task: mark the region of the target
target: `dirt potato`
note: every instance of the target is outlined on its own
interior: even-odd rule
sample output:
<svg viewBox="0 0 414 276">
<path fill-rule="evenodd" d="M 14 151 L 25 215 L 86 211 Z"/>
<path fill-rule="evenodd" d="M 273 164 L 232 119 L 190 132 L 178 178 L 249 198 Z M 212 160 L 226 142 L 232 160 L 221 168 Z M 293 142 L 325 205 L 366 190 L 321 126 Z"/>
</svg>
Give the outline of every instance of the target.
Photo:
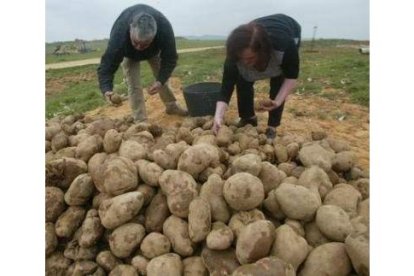
<svg viewBox="0 0 414 276">
<path fill-rule="evenodd" d="M 306 145 L 303 145 L 299 152 L 298 156 L 300 160 L 305 167 L 309 167 L 313 165 L 320 166 L 323 170 L 328 171 L 331 169 L 332 165 L 332 161 L 334 157 L 334 154 L 326 150 L 318 144 L 316 143 L 310 143 Z"/>
<path fill-rule="evenodd" d="M 326 140 L 331 148 L 337 153 L 345 151 L 349 151 L 350 149 L 350 148 L 349 144 L 342 140 L 333 138 L 332 137 L 328 137 Z"/>
<path fill-rule="evenodd" d="M 137 167 L 140 178 L 147 184 L 155 187 L 159 186 L 158 180 L 163 172 L 164 171 L 162 167 L 161 167 L 157 164 L 153 162 L 150 162 L 146 160 L 142 159 L 135 162 L 135 163 Z"/>
<path fill-rule="evenodd" d="M 277 168 L 277 167 L 268 162 L 262 162 L 261 170 L 259 176 L 258 174 L 259 179 L 263 182 L 264 191 L 266 195 L 272 190 L 278 187 L 282 181 L 283 179 L 283 173 L 280 172 Z"/>
<path fill-rule="evenodd" d="M 147 235 L 142 241 L 140 247 L 143 256 L 149 259 L 165 254 L 170 252 L 171 248 L 171 244 L 168 238 L 164 235 L 156 232 L 152 232 Z"/>
<path fill-rule="evenodd" d="M 110 235 L 108 240 L 111 251 L 116 257 L 121 258 L 125 258 L 131 255 L 136 248 L 138 247 L 145 235 L 145 230 L 143 226 L 139 224 L 133 223 L 126 223 L 116 228 Z"/>
<path fill-rule="evenodd" d="M 262 183 L 259 178 L 250 174 L 245 172 L 241 172 L 233 175 L 225 181 L 223 188 L 223 194 L 226 201 L 229 205 L 232 208 L 239 211 L 243 211 L 250 210 L 255 208 L 261 204 L 264 198 L 264 188 Z"/>
<path fill-rule="evenodd" d="M 103 200 L 105 200 L 111 198 L 111 196 L 107 194 L 103 193 L 98 193 L 93 197 L 92 204 L 92 208 L 95 209 L 99 210 L 99 207 Z"/>
<path fill-rule="evenodd" d="M 240 234 L 237 240 L 236 249 L 236 255 L 238 260 L 241 264 L 245 264 L 254 262 L 268 255 L 275 236 L 275 230 L 273 225 L 270 221 L 264 220 L 258 220 L 260 221 L 253 222 L 249 224 L 241 230 Z"/>
<path fill-rule="evenodd" d="M 221 147 L 225 147 L 229 146 L 232 142 L 233 131 L 228 127 L 224 125 L 219 129 L 219 130 L 217 134 L 217 145 Z"/>
<path fill-rule="evenodd" d="M 46 223 L 45 226 L 46 231 L 45 240 L 46 248 L 45 253 L 46 251 L 46 256 L 48 256 L 55 251 L 56 247 L 57 247 L 58 243 L 57 237 L 55 231 L 55 227 L 53 223 Z"/>
<path fill-rule="evenodd" d="M 68 138 L 63 132 L 59 132 L 61 133 L 56 134 L 51 141 L 51 146 L 52 150 L 54 153 L 58 151 L 63 148 L 67 147 L 69 143 Z"/>
<path fill-rule="evenodd" d="M 275 240 L 270 254 L 279 258 L 290 264 L 297 270 L 299 266 L 306 258 L 309 252 L 309 247 L 307 241 L 303 237 L 299 235 L 288 225 L 284 224 L 276 229 L 275 234 Z"/>
<path fill-rule="evenodd" d="M 103 201 L 100 205 L 99 210 L 99 215 L 102 224 L 105 228 L 109 229 L 113 229 L 132 219 L 136 215 L 137 215 L 143 205 L 144 200 L 143 195 L 139 192 L 129 192 Z"/>
<path fill-rule="evenodd" d="M 138 272 L 136 270 L 132 265 L 120 264 L 121 265 L 117 265 L 109 274 L 109 276 L 138 276 Z"/>
<path fill-rule="evenodd" d="M 147 268 L 147 275 L 150 276 L 168 275 L 175 276 L 181 276 L 183 272 L 183 265 L 180 256 L 174 253 L 169 253 L 154 258 L 148 263 Z"/>
<path fill-rule="evenodd" d="M 232 163 L 231 167 L 232 171 L 232 175 L 241 172 L 246 172 L 251 174 L 255 176 L 259 175 L 262 168 L 262 162 L 261 158 L 257 155 L 253 154 L 246 154 L 236 158 Z"/>
<path fill-rule="evenodd" d="M 303 186 L 286 183 L 282 183 L 276 190 L 275 192 L 278 203 L 280 205 L 281 209 L 286 216 L 291 219 L 298 220 L 309 221 L 313 219 L 315 213 L 321 204 L 321 200 L 319 196 Z"/>
<path fill-rule="evenodd" d="M 346 252 L 344 243 L 335 242 L 331 242 L 319 246 L 312 250 L 309 254 L 299 275 L 302 276 L 327 275 L 347 276 L 351 271 L 351 264 Z"/>
<path fill-rule="evenodd" d="M 254 210 L 246 211 L 241 211 L 234 214 L 231 218 L 228 225 L 232 230 L 235 235 L 236 239 L 238 237 L 242 229 L 249 224 L 253 222 L 261 220 L 265 220 L 265 216 L 261 211 L 257 209 L 252 209 Z"/>
<path fill-rule="evenodd" d="M 192 241 L 196 243 L 201 241 L 205 239 L 210 231 L 211 227 L 211 215 L 210 206 L 207 200 L 202 198 L 198 197 L 191 202 L 189 206 L 188 222 L 189 230 L 189 236 Z"/>
<path fill-rule="evenodd" d="M 178 254 L 184 257 L 191 256 L 194 251 L 194 245 L 189 237 L 188 228 L 188 223 L 184 220 L 176 216 L 172 215 L 165 222 L 163 226 L 163 232 L 165 236 L 169 239 L 172 245 L 173 250 Z"/>
<path fill-rule="evenodd" d="M 81 226 L 82 232 L 81 236 L 79 238 L 79 245 L 83 247 L 90 247 L 96 244 L 96 242 L 100 239 L 103 234 L 104 230 L 104 228 L 101 223 L 99 218 L 98 211 L 95 209 L 91 209 L 87 212 L 86 217 Z"/>
<path fill-rule="evenodd" d="M 109 130 L 115 128 L 114 120 L 106 118 L 102 118 L 91 122 L 88 124 L 85 130 L 89 135 L 93 135 L 97 134 L 101 136 L 102 137 L 104 137 L 105 133 Z"/>
<path fill-rule="evenodd" d="M 266 198 L 263 202 L 263 207 L 267 210 L 270 215 L 276 219 L 281 220 L 285 218 L 286 216 L 281 209 L 280 205 L 276 197 L 276 189 L 272 189 L 268 194 Z"/>
<path fill-rule="evenodd" d="M 224 250 L 229 248 L 232 244 L 234 239 L 234 235 L 232 229 L 222 222 L 218 221 L 218 222 L 213 223 L 212 230 L 207 236 L 206 240 L 206 244 L 209 249 L 216 250 Z"/>
<path fill-rule="evenodd" d="M 240 266 L 235 253 L 234 249 L 220 250 L 211 250 L 205 247 L 202 251 L 201 256 L 204 264 L 211 275 L 231 275 L 236 268 Z"/>
<path fill-rule="evenodd" d="M 45 213 L 46 222 L 55 222 L 58 217 L 62 214 L 66 207 L 65 204 L 64 198 L 64 194 L 61 189 L 60 189 L 56 187 L 46 187 L 45 190 L 45 207 L 46 215 Z"/>
<path fill-rule="evenodd" d="M 211 217 L 212 221 L 220 221 L 225 223 L 229 220 L 230 216 L 230 212 L 226 202 L 223 195 L 223 188 L 224 182 L 219 175 L 215 174 L 211 174 L 208 178 L 207 182 L 202 185 L 200 192 L 200 197 L 206 199 L 210 206 L 211 213 Z"/>
<path fill-rule="evenodd" d="M 117 265 L 121 264 L 122 262 L 113 255 L 111 251 L 107 250 L 103 251 L 102 251 L 97 255 L 96 260 L 96 262 L 107 272 L 109 272 L 114 269 Z"/>
<path fill-rule="evenodd" d="M 46 275 L 48 276 L 61 275 L 65 275 L 65 274 L 72 262 L 70 259 L 64 257 L 63 253 L 58 251 L 56 251 L 46 259 Z"/>
<path fill-rule="evenodd" d="M 286 162 L 278 164 L 277 168 L 282 171 L 287 175 L 285 176 L 291 176 L 293 171 L 297 166 L 297 164 L 293 162 Z"/>
<path fill-rule="evenodd" d="M 79 175 L 87 172 L 87 166 L 85 162 L 81 160 L 73 158 L 62 158 L 60 159 L 54 160 L 46 164 L 46 180 L 47 186 L 56 186 L 64 190 L 68 188 L 74 179 Z"/>
<path fill-rule="evenodd" d="M 161 232 L 165 221 L 170 215 L 170 210 L 169 212 L 166 196 L 161 193 L 157 193 L 151 201 L 145 212 L 145 228 L 147 232 Z"/>
<path fill-rule="evenodd" d="M 345 240 L 345 248 L 348 255 L 354 268 L 359 275 L 369 275 L 369 231 L 361 233 L 353 233 L 348 236 Z"/>
<path fill-rule="evenodd" d="M 357 208 L 360 201 L 362 197 L 360 192 L 351 185 L 347 184 L 339 184 L 334 186 L 334 188 L 325 196 L 324 201 L 324 205 L 333 205 L 338 206 L 348 213 L 351 218 L 357 215 Z"/>
<path fill-rule="evenodd" d="M 70 206 L 65 212 L 60 215 L 56 222 L 55 227 L 56 234 L 58 237 L 62 237 L 67 238 L 71 237 L 81 224 L 83 220 L 85 215 L 85 211 L 83 208 L 76 206 Z"/>
<path fill-rule="evenodd" d="M 196 179 L 200 173 L 210 166 L 219 163 L 220 158 L 218 149 L 214 146 L 209 144 L 202 143 L 190 147 L 183 152 L 180 156 L 178 160 L 178 169 L 186 172 Z"/>
<path fill-rule="evenodd" d="M 269 256 L 261 259 L 252 264 L 247 264 L 243 265 L 238 268 L 233 272 L 232 276 L 242 276 L 246 275 L 253 276 L 271 276 L 275 275 L 280 276 L 296 276 L 295 270 L 292 265 L 289 264 L 279 258 L 273 256 Z"/>
<path fill-rule="evenodd" d="M 189 257 L 183 260 L 183 275 L 186 276 L 208 276 L 208 272 L 204 264 L 203 263 L 202 258 L 198 256 L 193 256 L 195 257 Z"/>
<path fill-rule="evenodd" d="M 239 142 L 235 142 L 230 145 L 229 145 L 227 149 L 230 154 L 232 155 L 236 155 L 240 153 L 241 151 L 240 145 Z"/>
<path fill-rule="evenodd" d="M 78 176 L 77 176 L 71 184 L 69 188 L 66 192 L 64 196 L 64 197 L 66 204 L 73 206 L 76 205 L 83 205 L 87 203 L 92 196 L 95 189 L 92 179 L 88 174 L 82 174 Z"/>
<path fill-rule="evenodd" d="M 133 161 L 134 162 L 141 159 L 145 159 L 147 155 L 147 149 L 141 144 L 133 140 L 126 140 L 121 143 L 119 150 L 119 155 L 127 158 Z"/>
<path fill-rule="evenodd" d="M 80 142 L 77 146 L 75 153 L 75 157 L 82 160 L 86 162 L 96 153 L 100 152 L 102 148 L 103 141 L 102 137 L 96 134 L 92 136 L 90 136 Z"/>
<path fill-rule="evenodd" d="M 322 199 L 326 196 L 327 193 L 331 190 L 333 186 L 326 172 L 322 169 L 316 166 L 310 166 L 312 167 L 306 169 L 300 176 L 298 180 L 298 184 L 314 191 L 318 191 Z"/>
<path fill-rule="evenodd" d="M 121 144 L 122 140 L 122 134 L 120 133 L 118 133 L 118 131 L 114 129 L 109 129 L 105 134 L 103 141 L 103 148 L 107 154 L 117 152 Z"/>
<path fill-rule="evenodd" d="M 278 162 L 279 163 L 283 163 L 288 161 L 289 157 L 287 148 L 284 145 L 280 144 L 276 144 L 274 145 L 275 151 L 275 155 Z"/>
<path fill-rule="evenodd" d="M 137 186 L 139 180 L 137 170 L 133 162 L 127 158 L 120 156 L 107 158 L 101 166 L 103 168 L 97 170 L 103 172 L 103 178 L 97 178 L 98 183 L 95 182 L 104 192 L 110 195 L 115 196 L 122 194 L 126 192 L 134 190 Z"/>
<path fill-rule="evenodd" d="M 133 257 L 131 261 L 131 265 L 138 271 L 139 275 L 147 275 L 147 268 L 149 261 L 149 260 L 142 256 L 138 255 L 134 257 Z"/>
<path fill-rule="evenodd" d="M 331 205 L 322 205 L 317 211 L 315 220 L 318 227 L 323 234 L 331 240 L 341 242 L 343 242 L 348 235 L 352 232 L 353 228 L 348 214 L 341 208 L 337 206 Z"/>
<path fill-rule="evenodd" d="M 61 132 L 61 126 L 58 124 L 54 124 L 47 126 L 45 129 L 45 139 L 49 141 L 51 141 L 55 135 Z"/>
</svg>

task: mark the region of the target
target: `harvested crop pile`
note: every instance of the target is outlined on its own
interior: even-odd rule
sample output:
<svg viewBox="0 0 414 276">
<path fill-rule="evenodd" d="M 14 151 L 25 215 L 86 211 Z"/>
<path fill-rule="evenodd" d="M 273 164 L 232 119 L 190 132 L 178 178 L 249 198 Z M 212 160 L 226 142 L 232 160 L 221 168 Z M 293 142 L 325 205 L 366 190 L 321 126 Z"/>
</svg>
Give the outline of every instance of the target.
<svg viewBox="0 0 414 276">
<path fill-rule="evenodd" d="M 212 117 L 187 118 L 178 126 L 164 128 L 147 123 L 133 124 L 131 118 L 90 120 L 87 116 L 71 116 L 55 118 L 46 123 L 46 231 L 46 275 L 287 275 L 369 275 L 369 176 L 355 165 L 355 156 L 345 142 L 336 140 L 324 132 L 310 140 L 294 135 L 279 136 L 272 140 L 267 140 L 263 128 L 248 126 L 237 128 L 232 125 L 224 126 L 216 137 L 211 132 Z"/>
</svg>

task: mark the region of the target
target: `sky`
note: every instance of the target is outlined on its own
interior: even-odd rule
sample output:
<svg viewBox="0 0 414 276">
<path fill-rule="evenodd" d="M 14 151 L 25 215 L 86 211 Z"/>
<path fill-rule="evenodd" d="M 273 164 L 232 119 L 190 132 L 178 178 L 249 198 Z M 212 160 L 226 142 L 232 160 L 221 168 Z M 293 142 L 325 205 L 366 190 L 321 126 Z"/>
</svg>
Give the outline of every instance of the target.
<svg viewBox="0 0 414 276">
<path fill-rule="evenodd" d="M 168 18 L 172 25 L 176 36 L 186 36 L 217 35 L 226 36 L 237 26 L 259 17 L 277 13 L 284 13 L 296 19 L 302 25 L 302 39 L 309 39 L 313 37 L 314 26 L 317 26 L 315 38 L 337 38 L 363 40 L 370 40 L 369 24 L 370 20 L 369 0 L 173 0 L 146 0 L 142 1 L 128 0 L 119 1 L 109 0 L 45 0 L 45 36 L 46 42 L 69 41 L 77 38 L 87 40 L 108 38 L 113 23 L 120 13 L 127 7 L 140 3 L 147 4 L 159 10 Z"/>
</svg>

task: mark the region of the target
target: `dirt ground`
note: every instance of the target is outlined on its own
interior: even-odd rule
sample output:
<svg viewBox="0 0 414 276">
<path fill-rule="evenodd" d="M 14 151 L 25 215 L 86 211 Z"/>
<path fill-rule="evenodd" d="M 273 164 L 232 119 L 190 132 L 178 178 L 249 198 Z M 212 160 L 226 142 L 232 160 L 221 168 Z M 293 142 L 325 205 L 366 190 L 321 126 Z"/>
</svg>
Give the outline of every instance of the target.
<svg viewBox="0 0 414 276">
<path fill-rule="evenodd" d="M 286 103 L 281 125 L 278 129 L 278 135 L 293 134 L 299 134 L 310 138 L 311 131 L 316 129 L 323 130 L 331 137 L 345 141 L 350 145 L 352 150 L 357 156 L 357 165 L 364 170 L 369 171 L 369 108 L 350 103 L 344 98 L 333 100 L 317 96 L 301 95 L 291 94 Z M 160 96 L 149 96 L 145 92 L 146 98 L 147 114 L 150 122 L 158 124 L 165 127 L 174 125 L 183 119 L 178 116 L 164 114 L 165 109 L 159 97 Z M 128 101 L 124 101 L 122 105 L 117 107 L 109 106 L 102 107 L 86 113 L 93 117 L 102 117 L 107 116 L 113 118 L 121 118 L 131 113 Z M 178 101 L 185 106 L 185 101 L 182 92 L 183 86 L 178 78 L 170 78 L 170 86 Z M 235 93 L 230 103 L 230 107 L 226 115 L 227 120 L 237 120 L 238 117 Z M 258 113 L 259 125 L 266 125 L 267 121 L 267 113 Z M 257 93 L 255 97 L 257 98 L 267 97 L 267 93 Z M 329 88 L 324 92 L 329 92 Z"/>
</svg>

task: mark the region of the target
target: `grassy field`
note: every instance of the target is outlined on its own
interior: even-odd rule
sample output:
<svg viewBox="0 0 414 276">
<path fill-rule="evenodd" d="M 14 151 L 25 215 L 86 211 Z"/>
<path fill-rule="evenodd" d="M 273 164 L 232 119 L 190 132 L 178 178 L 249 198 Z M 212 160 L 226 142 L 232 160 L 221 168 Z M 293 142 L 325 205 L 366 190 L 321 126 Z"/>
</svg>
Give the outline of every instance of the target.
<svg viewBox="0 0 414 276">
<path fill-rule="evenodd" d="M 330 98 L 348 98 L 353 102 L 365 106 L 369 106 L 369 56 L 359 54 L 358 46 L 367 42 L 342 40 L 317 40 L 312 48 L 309 41 L 303 42 L 300 53 L 301 59 L 301 69 L 298 86 L 296 90 L 296 94 L 310 94 Z M 97 64 L 88 66 L 51 70 L 46 71 L 46 118 L 57 116 L 81 112 L 85 112 L 105 104 L 99 90 L 96 75 Z M 214 49 L 206 51 L 180 54 L 178 64 L 173 73 L 173 77 L 178 77 L 184 86 L 197 82 L 208 81 L 220 81 L 225 53 L 225 49 Z M 149 85 L 153 80 L 148 64 L 143 62 L 142 71 L 142 83 L 144 87 Z M 126 94 L 126 87 L 122 80 L 122 70 L 118 70 L 115 77 L 115 91 Z M 194 41 L 189 44 L 182 43 L 182 48 L 210 46 L 216 46 L 217 41 Z M 262 87 L 257 93 L 267 93 L 269 87 Z"/>
<path fill-rule="evenodd" d="M 102 56 L 107 46 L 108 40 L 93 40 L 86 43 L 87 47 L 93 51 L 82 53 L 73 53 L 59 56 L 52 54 L 58 45 L 65 45 L 70 48 L 74 50 L 76 49 L 73 41 L 60 42 L 50 43 L 46 43 L 45 49 L 46 53 L 46 64 L 50 63 L 54 63 L 68 61 L 79 60 L 93 58 L 97 58 Z M 224 40 L 213 40 L 209 41 L 203 40 L 192 40 L 181 38 L 176 38 L 176 45 L 177 49 L 193 48 L 198 47 L 219 46 L 224 45 Z"/>
</svg>

